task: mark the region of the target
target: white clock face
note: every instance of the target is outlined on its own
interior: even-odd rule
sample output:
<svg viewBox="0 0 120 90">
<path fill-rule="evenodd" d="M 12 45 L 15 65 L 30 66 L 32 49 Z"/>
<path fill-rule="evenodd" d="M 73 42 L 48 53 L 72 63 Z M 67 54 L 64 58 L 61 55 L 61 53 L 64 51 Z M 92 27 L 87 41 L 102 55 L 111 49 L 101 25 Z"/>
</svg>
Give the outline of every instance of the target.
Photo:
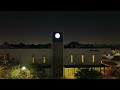
<svg viewBox="0 0 120 90">
<path fill-rule="evenodd" d="M 58 33 L 56 33 L 55 36 L 55 38 L 58 38 L 56 39 L 60 38 L 60 34 Z"/>
</svg>

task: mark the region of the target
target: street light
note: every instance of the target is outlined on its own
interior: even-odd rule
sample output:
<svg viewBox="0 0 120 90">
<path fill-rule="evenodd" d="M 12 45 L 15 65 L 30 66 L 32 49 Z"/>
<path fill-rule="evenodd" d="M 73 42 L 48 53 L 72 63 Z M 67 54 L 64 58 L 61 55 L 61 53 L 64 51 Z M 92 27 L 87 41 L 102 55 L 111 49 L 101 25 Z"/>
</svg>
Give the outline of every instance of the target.
<svg viewBox="0 0 120 90">
<path fill-rule="evenodd" d="M 27 68 L 23 66 L 21 69 L 21 70 L 25 70 Z"/>
<path fill-rule="evenodd" d="M 19 73 L 18 78 L 20 77 L 21 70 L 25 70 L 27 68 L 23 66 L 23 67 L 19 69 Z"/>
</svg>

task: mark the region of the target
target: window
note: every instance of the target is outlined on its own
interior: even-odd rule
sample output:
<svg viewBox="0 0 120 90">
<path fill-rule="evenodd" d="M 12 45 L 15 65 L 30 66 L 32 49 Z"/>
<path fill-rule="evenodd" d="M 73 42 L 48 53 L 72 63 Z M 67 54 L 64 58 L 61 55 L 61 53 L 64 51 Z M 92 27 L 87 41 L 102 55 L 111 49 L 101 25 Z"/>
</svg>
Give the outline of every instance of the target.
<svg viewBox="0 0 120 90">
<path fill-rule="evenodd" d="M 82 63 L 84 63 L 84 55 L 82 55 Z"/>
<path fill-rule="evenodd" d="M 46 57 L 43 57 L 43 63 L 46 63 Z"/>
<path fill-rule="evenodd" d="M 71 63 L 73 63 L 73 55 L 71 55 Z"/>
<path fill-rule="evenodd" d="M 93 64 L 95 61 L 95 57 L 96 56 L 92 55 L 92 60 Z"/>
</svg>

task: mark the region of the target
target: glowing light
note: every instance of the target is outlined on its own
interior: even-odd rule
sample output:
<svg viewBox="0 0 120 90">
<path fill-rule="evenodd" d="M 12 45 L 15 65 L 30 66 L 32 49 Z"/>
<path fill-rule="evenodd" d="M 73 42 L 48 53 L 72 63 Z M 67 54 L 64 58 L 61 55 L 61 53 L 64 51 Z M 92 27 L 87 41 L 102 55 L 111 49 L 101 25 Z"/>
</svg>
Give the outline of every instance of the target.
<svg viewBox="0 0 120 90">
<path fill-rule="evenodd" d="M 73 63 L 73 55 L 71 55 L 71 63 Z"/>
<path fill-rule="evenodd" d="M 75 75 L 76 72 L 77 74 L 78 68 L 65 68 L 64 66 L 64 78 L 67 79 L 75 79 L 74 75 Z"/>
<path fill-rule="evenodd" d="M 93 64 L 95 61 L 95 57 L 96 56 L 92 55 L 92 60 Z"/>
<path fill-rule="evenodd" d="M 82 63 L 84 63 L 84 55 L 82 55 Z"/>
<path fill-rule="evenodd" d="M 43 63 L 46 63 L 46 57 L 43 57 Z"/>
<path fill-rule="evenodd" d="M 21 70 L 25 70 L 26 68 L 27 67 L 22 67 Z"/>
<path fill-rule="evenodd" d="M 55 36 L 55 38 L 58 38 L 56 39 L 60 38 L 60 34 L 58 33 L 56 33 Z"/>
<path fill-rule="evenodd" d="M 65 79 L 75 79 L 74 74 L 75 73 L 78 71 L 75 71 L 75 68 L 64 68 L 64 75 Z"/>
</svg>

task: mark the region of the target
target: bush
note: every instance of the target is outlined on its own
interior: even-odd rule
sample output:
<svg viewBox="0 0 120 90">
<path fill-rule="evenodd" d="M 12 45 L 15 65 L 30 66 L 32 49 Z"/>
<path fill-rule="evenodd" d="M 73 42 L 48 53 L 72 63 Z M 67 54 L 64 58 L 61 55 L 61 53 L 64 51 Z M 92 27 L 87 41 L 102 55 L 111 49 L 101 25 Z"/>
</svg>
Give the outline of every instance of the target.
<svg viewBox="0 0 120 90">
<path fill-rule="evenodd" d="M 40 65 L 38 64 L 32 64 L 30 67 L 30 69 L 32 76 L 33 79 L 42 79 L 46 77 L 47 76 L 45 72 L 45 69 L 40 67 Z"/>
<path fill-rule="evenodd" d="M 102 78 L 102 74 L 98 71 L 94 70 L 89 71 L 88 69 L 82 69 L 82 70 L 77 72 L 75 75 L 76 78 L 79 79 L 101 79 Z"/>
</svg>

